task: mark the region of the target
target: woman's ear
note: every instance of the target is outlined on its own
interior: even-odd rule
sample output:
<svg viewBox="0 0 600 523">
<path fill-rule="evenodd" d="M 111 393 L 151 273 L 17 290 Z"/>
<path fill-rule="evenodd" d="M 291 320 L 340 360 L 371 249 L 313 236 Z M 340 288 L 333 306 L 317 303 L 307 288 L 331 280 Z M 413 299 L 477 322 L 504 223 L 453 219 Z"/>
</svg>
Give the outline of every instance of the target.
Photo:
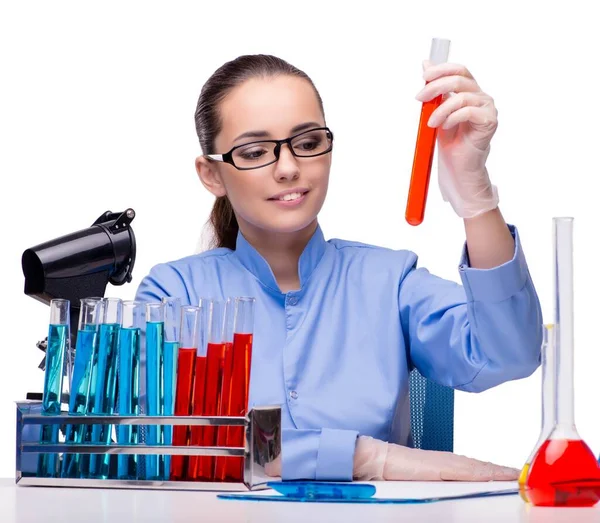
<svg viewBox="0 0 600 523">
<path fill-rule="evenodd" d="M 207 190 L 217 197 L 224 196 L 227 194 L 218 167 L 217 162 L 213 160 L 210 160 L 202 156 L 197 157 L 195 162 L 196 170 L 201 182 Z"/>
</svg>

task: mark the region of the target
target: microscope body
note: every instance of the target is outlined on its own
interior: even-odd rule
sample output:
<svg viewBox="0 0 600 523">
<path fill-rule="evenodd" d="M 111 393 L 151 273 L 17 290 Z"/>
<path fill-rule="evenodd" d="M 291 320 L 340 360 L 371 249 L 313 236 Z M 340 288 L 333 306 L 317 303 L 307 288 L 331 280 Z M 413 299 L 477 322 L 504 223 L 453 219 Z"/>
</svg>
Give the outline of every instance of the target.
<svg viewBox="0 0 600 523">
<path fill-rule="evenodd" d="M 65 299 L 70 301 L 70 334 L 71 350 L 75 348 L 81 299 L 91 297 L 103 297 L 108 283 L 118 286 L 131 281 L 136 251 L 135 235 L 130 225 L 135 216 L 135 211 L 130 208 L 120 213 L 105 212 L 91 226 L 37 245 L 24 251 L 22 257 L 22 268 L 25 279 L 24 293 L 48 305 L 52 299 Z M 46 346 L 45 341 L 41 341 L 36 345 L 45 353 Z M 45 368 L 45 358 L 39 366 Z"/>
</svg>

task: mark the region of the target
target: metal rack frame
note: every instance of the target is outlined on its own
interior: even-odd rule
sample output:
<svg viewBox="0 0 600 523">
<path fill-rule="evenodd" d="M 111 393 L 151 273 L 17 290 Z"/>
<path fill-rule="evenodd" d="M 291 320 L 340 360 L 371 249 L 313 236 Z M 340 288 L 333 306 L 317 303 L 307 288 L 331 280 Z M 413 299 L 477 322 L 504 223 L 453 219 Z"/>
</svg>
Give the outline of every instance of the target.
<svg viewBox="0 0 600 523">
<path fill-rule="evenodd" d="M 280 480 L 266 475 L 264 466 L 281 456 L 281 406 L 253 407 L 245 417 L 191 416 L 145 416 L 93 415 L 76 415 L 65 412 L 54 415 L 43 414 L 40 401 L 17 402 L 16 448 L 16 483 L 20 486 L 75 487 L 141 489 L 239 491 L 266 489 L 266 483 Z M 178 481 L 70 478 L 53 477 L 49 478 L 36 477 L 37 467 L 37 456 L 42 453 L 111 454 L 209 456 L 244 457 L 244 468 L 243 483 L 225 482 Z M 243 426 L 245 430 L 245 447 L 170 446 L 137 444 L 129 445 L 116 444 L 100 445 L 85 443 L 40 443 L 41 426 L 56 425 L 125 425 L 142 426 L 153 425 L 176 426 Z"/>
</svg>

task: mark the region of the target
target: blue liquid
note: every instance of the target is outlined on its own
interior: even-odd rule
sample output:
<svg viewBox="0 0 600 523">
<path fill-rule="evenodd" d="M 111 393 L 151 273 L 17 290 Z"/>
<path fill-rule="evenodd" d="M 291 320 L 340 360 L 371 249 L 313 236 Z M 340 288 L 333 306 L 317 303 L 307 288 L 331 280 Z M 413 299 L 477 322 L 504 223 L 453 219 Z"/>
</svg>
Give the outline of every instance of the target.
<svg viewBox="0 0 600 523">
<path fill-rule="evenodd" d="M 99 328 L 98 356 L 96 368 L 97 374 L 95 382 L 95 390 L 92 414 L 113 414 L 115 406 L 116 378 L 117 364 L 118 334 L 121 327 L 117 324 L 101 324 Z M 109 473 L 110 455 L 106 454 L 100 455 L 92 454 L 90 458 L 89 477 L 107 480 Z M 110 444 L 112 425 L 93 425 L 91 439 L 93 444 Z"/>
<path fill-rule="evenodd" d="M 97 329 L 95 325 L 84 325 L 82 330 L 78 330 L 69 408 L 69 414 L 82 415 L 87 413 L 91 371 L 93 357 L 97 342 Z M 78 454 L 64 454 L 61 475 L 65 478 L 74 478 L 79 477 L 82 455 Z M 68 425 L 66 429 L 65 443 L 80 443 L 84 441 L 87 425 Z"/>
<path fill-rule="evenodd" d="M 122 328 L 119 335 L 118 358 L 118 381 L 119 385 L 118 402 L 118 411 L 120 415 L 139 415 L 140 411 L 139 404 L 139 380 L 140 358 L 140 342 L 141 330 L 137 328 Z M 137 455 L 118 455 L 117 475 L 119 479 L 138 479 L 137 464 Z M 122 444 L 138 444 L 138 433 L 137 426 L 125 425 L 118 425 L 117 430 L 117 443 Z"/>
<path fill-rule="evenodd" d="M 164 341 L 164 405 L 163 414 L 166 416 L 174 416 L 174 406 L 176 379 L 177 362 L 179 343 L 171 341 Z M 172 426 L 164 426 L 164 445 L 172 445 Z M 170 456 L 164 456 L 165 466 L 165 474 L 164 479 L 169 481 L 170 471 Z"/>
<path fill-rule="evenodd" d="M 86 413 L 90 414 L 94 412 L 94 408 L 99 371 L 98 372 L 99 358 L 99 336 L 97 335 L 96 343 L 93 350 L 87 398 L 87 406 Z M 82 454 L 80 460 L 80 478 L 87 478 L 89 475 L 91 454 Z M 92 425 L 87 425 L 81 428 L 84 432 L 84 437 L 83 442 L 87 444 L 91 443 L 92 439 Z"/>
<path fill-rule="evenodd" d="M 67 325 L 51 325 L 49 327 L 46 355 L 46 364 L 42 405 L 42 413 L 47 414 L 59 414 L 61 410 L 61 399 L 65 366 L 65 358 L 69 334 Z M 41 477 L 59 477 L 59 465 L 58 454 L 40 454 L 38 460 L 38 468 L 37 475 Z M 59 425 L 43 425 L 41 431 L 41 443 L 59 443 Z"/>
<path fill-rule="evenodd" d="M 155 416 L 161 415 L 164 402 L 164 365 L 163 354 L 164 322 L 146 322 L 146 414 Z M 164 463 L 164 456 L 146 455 L 146 480 L 160 480 L 165 476 Z M 163 442 L 161 426 L 156 425 L 148 425 L 147 430 L 147 437 L 146 441 L 148 445 L 157 445 Z"/>
</svg>

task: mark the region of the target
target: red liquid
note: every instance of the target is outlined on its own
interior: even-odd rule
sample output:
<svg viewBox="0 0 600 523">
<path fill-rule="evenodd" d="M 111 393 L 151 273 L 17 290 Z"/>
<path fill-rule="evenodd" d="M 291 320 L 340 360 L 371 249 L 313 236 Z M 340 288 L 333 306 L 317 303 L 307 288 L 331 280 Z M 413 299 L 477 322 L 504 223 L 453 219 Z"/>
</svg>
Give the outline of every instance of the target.
<svg viewBox="0 0 600 523">
<path fill-rule="evenodd" d="M 427 125 L 428 120 L 433 112 L 442 102 L 442 95 L 430 101 L 423 103 L 420 118 L 417 137 L 407 204 L 405 215 L 406 221 L 411 225 L 415 226 L 422 223 L 424 215 L 430 178 L 431 169 L 437 133 L 437 128 L 432 128 Z"/>
<path fill-rule="evenodd" d="M 221 385 L 223 373 L 225 351 L 226 347 L 224 343 L 209 343 L 207 349 L 206 385 L 205 386 L 203 416 L 218 416 L 219 399 L 221 395 Z M 206 481 L 210 481 L 214 480 L 214 474 L 215 458 L 211 456 L 199 457 L 196 461 L 194 470 L 190 465 L 188 475 L 190 479 L 198 479 Z M 202 427 L 201 441 L 196 442 L 192 437 L 193 445 L 211 446 L 215 446 L 217 442 L 217 427 Z"/>
<path fill-rule="evenodd" d="M 532 462 L 526 485 L 528 499 L 533 505 L 543 506 L 591 507 L 600 500 L 600 469 L 595 457 L 587 445 L 581 440 L 551 439 L 545 442 L 539 450 Z"/>
<path fill-rule="evenodd" d="M 233 366 L 233 343 L 229 342 L 225 346 L 225 353 L 221 391 L 221 395 L 218 410 L 218 416 L 230 416 L 230 404 Z M 227 463 L 231 458 L 217 457 L 215 467 L 215 479 L 218 481 L 227 481 Z M 217 442 L 217 446 L 223 447 L 227 446 L 229 427 L 225 426 L 218 427 Z"/>
<path fill-rule="evenodd" d="M 252 350 L 252 344 L 253 334 L 245 334 L 235 333 L 233 343 L 233 366 L 231 386 L 230 411 L 230 416 L 244 416 L 247 412 Z M 242 481 L 243 477 L 243 458 L 227 458 L 227 478 L 233 481 Z M 244 447 L 244 427 L 229 427 L 229 431 L 227 441 L 227 446 L 236 447 Z"/>
<path fill-rule="evenodd" d="M 178 352 L 177 373 L 174 414 L 177 416 L 189 416 L 191 412 L 192 401 L 192 388 L 194 376 L 194 367 L 196 356 L 196 348 L 180 348 Z M 171 460 L 170 480 L 182 480 L 184 477 L 184 472 L 188 457 L 172 455 Z M 189 426 L 175 426 L 173 432 L 173 446 L 188 446 Z"/>
<path fill-rule="evenodd" d="M 192 407 L 192 413 L 195 417 L 203 415 L 204 403 L 204 398 L 206 386 L 206 373 L 207 357 L 203 356 L 197 356 L 193 390 Z M 189 456 L 187 475 L 187 479 L 195 479 L 198 474 L 199 456 Z M 190 446 L 200 446 L 202 443 L 202 436 L 204 427 L 195 426 L 191 427 Z"/>
</svg>

